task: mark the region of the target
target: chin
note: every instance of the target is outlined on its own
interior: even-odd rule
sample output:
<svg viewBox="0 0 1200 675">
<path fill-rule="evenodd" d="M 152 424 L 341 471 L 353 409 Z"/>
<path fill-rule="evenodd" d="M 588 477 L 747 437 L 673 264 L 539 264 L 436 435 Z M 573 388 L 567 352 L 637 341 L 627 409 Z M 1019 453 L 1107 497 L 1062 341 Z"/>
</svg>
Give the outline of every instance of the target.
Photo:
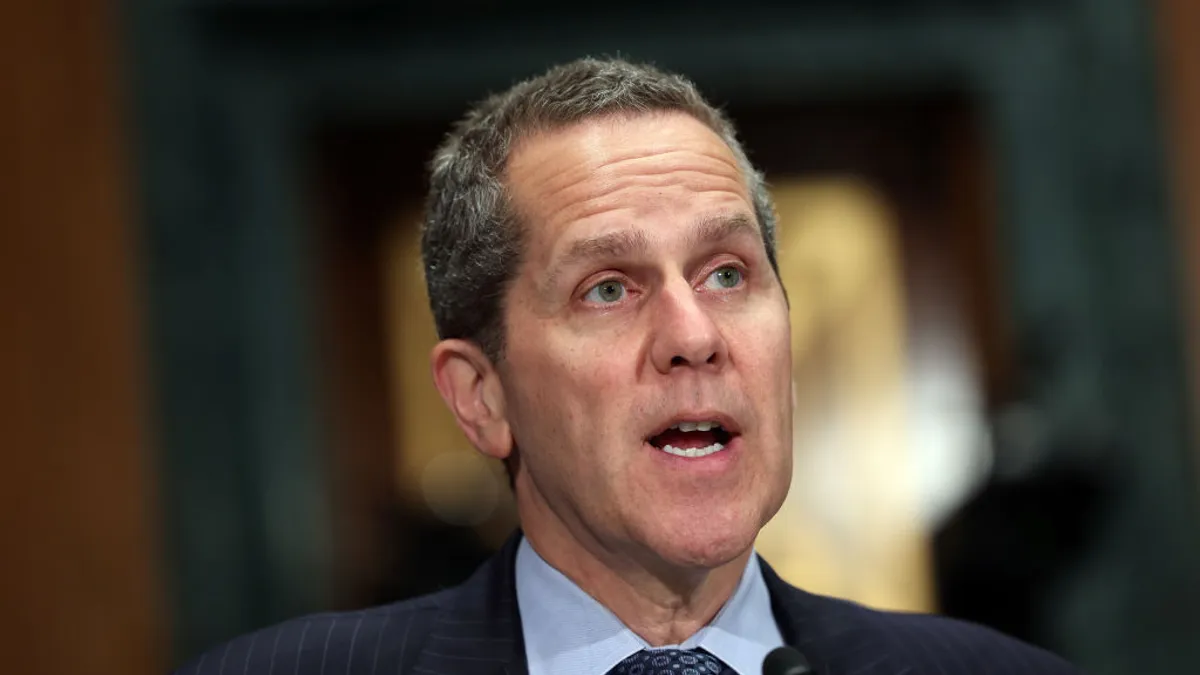
<svg viewBox="0 0 1200 675">
<path fill-rule="evenodd" d="M 647 544 L 662 560 L 673 567 L 713 569 L 729 563 L 745 553 L 753 544 L 764 521 L 759 517 L 750 513 L 734 511 L 724 513 L 690 514 L 674 517 L 669 516 L 649 525 Z"/>
</svg>

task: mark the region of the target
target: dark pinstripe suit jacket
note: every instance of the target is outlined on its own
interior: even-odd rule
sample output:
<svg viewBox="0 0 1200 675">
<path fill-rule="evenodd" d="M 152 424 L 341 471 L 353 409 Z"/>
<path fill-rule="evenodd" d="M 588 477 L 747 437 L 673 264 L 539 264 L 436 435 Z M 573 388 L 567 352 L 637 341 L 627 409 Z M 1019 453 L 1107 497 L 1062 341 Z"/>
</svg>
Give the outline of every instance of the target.
<svg viewBox="0 0 1200 675">
<path fill-rule="evenodd" d="M 514 562 L 519 536 L 515 534 L 502 550 L 461 586 L 420 598 L 357 612 L 318 615 L 294 620 L 235 639 L 204 654 L 178 671 L 176 675 L 390 675 L 416 673 L 439 675 L 524 675 L 527 671 L 515 592 Z M 1065 675 L 1080 672 L 1060 658 L 979 626 L 934 616 L 888 613 L 871 610 L 848 602 L 810 594 L 785 584 L 764 562 L 763 571 L 777 621 L 785 640 L 805 654 L 819 675 Z"/>
</svg>

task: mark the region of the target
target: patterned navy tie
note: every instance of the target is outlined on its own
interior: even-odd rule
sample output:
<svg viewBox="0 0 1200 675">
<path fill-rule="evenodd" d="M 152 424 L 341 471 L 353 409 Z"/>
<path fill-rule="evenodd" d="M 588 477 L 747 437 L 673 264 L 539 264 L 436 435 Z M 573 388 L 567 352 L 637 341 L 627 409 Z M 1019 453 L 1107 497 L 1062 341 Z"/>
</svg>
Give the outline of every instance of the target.
<svg viewBox="0 0 1200 675">
<path fill-rule="evenodd" d="M 617 664 L 607 675 L 720 675 L 733 672 L 722 662 L 711 654 L 701 649 L 686 650 L 674 649 L 661 649 L 657 650 L 643 650 L 632 655 Z"/>
</svg>

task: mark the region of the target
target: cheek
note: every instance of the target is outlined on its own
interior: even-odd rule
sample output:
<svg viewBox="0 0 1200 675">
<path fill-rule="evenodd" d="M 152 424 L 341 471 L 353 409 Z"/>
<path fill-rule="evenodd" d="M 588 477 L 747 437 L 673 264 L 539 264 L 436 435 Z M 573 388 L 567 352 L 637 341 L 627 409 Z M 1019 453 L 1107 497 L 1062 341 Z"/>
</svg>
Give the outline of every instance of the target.
<svg viewBox="0 0 1200 675">
<path fill-rule="evenodd" d="M 538 433 L 539 442 L 572 446 L 592 443 L 610 434 L 610 428 L 622 419 L 620 407 L 627 398 L 622 366 L 605 346 L 585 344 L 578 340 L 551 340 L 535 345 L 528 343 L 519 350 L 520 359 L 513 359 L 512 367 L 523 394 L 517 412 L 527 428 Z"/>
<path fill-rule="evenodd" d="M 752 373 L 755 389 L 774 396 L 780 385 L 786 391 L 790 391 L 791 372 L 792 368 L 790 336 L 790 326 L 786 313 L 774 311 L 758 314 L 750 324 L 754 329 L 747 331 L 740 331 L 734 356 L 744 367 Z"/>
<path fill-rule="evenodd" d="M 577 331 L 563 331 L 547 343 L 546 354 L 553 363 L 552 368 L 574 395 L 588 398 L 590 403 L 601 403 L 609 400 L 627 386 L 631 355 L 637 352 L 633 337 L 635 331 L 628 329 L 624 331 L 613 330 L 597 331 L 588 335 Z"/>
<path fill-rule="evenodd" d="M 555 394 L 564 398 L 558 405 L 567 407 L 564 412 L 575 443 L 584 446 L 583 450 L 595 456 L 602 455 L 596 451 L 611 445 L 621 438 L 621 431 L 629 421 L 626 407 L 629 397 L 629 389 L 620 375 L 620 368 L 614 363 L 602 362 L 574 363 L 569 370 L 569 385 Z"/>
</svg>

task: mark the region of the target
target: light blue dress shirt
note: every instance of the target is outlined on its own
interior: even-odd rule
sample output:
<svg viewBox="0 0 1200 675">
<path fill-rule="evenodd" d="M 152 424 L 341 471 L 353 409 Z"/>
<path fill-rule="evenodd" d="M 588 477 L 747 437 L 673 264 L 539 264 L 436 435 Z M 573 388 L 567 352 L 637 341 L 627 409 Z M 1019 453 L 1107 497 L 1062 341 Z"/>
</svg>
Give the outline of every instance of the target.
<svg viewBox="0 0 1200 675">
<path fill-rule="evenodd" d="M 608 610 L 548 563 L 523 538 L 516 556 L 516 590 L 530 675 L 604 675 L 622 660 L 639 651 L 652 648 Z M 684 649 L 704 648 L 741 675 L 759 675 L 766 653 L 784 643 L 771 609 L 769 594 L 755 553 L 751 555 L 734 594 L 711 622 L 683 643 L 669 647 Z"/>
</svg>

